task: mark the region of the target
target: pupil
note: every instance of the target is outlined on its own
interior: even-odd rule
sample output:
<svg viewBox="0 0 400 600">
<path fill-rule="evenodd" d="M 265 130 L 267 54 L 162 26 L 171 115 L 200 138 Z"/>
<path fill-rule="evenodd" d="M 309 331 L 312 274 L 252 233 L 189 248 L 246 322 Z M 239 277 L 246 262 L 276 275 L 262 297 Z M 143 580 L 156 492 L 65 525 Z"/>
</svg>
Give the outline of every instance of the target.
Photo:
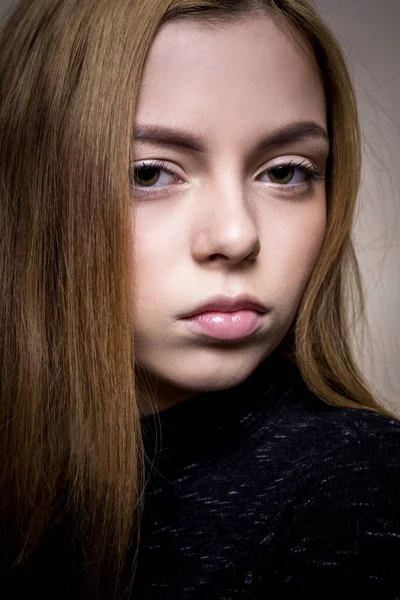
<svg viewBox="0 0 400 600">
<path fill-rule="evenodd" d="M 293 172 L 293 168 L 289 166 L 281 165 L 283 166 L 278 166 L 272 170 L 272 174 L 275 179 L 282 180 L 282 179 L 286 180 L 290 180 L 292 176 Z"/>
<path fill-rule="evenodd" d="M 138 168 L 134 169 L 134 178 L 136 183 L 140 185 L 151 185 L 155 183 L 158 179 L 158 175 L 159 169 L 152 167 L 145 166 Z"/>
</svg>

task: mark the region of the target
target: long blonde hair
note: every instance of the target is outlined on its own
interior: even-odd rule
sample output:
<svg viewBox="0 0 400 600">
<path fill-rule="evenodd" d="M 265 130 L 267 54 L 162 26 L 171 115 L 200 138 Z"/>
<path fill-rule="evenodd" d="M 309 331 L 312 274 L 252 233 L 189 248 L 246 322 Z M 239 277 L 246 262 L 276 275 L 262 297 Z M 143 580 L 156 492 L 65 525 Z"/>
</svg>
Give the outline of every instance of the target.
<svg viewBox="0 0 400 600">
<path fill-rule="evenodd" d="M 353 358 L 350 346 L 347 290 L 353 280 L 355 312 L 364 313 L 362 286 L 351 240 L 351 230 L 360 176 L 360 136 L 354 93 L 339 45 L 316 13 L 305 0 L 22 0 L 3 23 L 0 40 L 0 320 L 0 529 L 7 566 L 16 568 L 30 557 L 51 523 L 69 517 L 82 546 L 88 598 L 120 596 L 128 550 L 137 551 L 144 494 L 144 460 L 128 300 L 127 259 L 132 243 L 127 212 L 132 199 L 128 174 L 136 99 L 147 53 L 160 24 L 176 18 L 197 18 L 223 22 L 240 17 L 245 11 L 260 10 L 273 15 L 308 43 L 317 60 L 326 94 L 331 145 L 327 185 L 327 226 L 324 244 L 293 324 L 281 345 L 281 352 L 297 363 L 306 383 L 322 400 L 337 405 L 380 409 Z"/>
</svg>

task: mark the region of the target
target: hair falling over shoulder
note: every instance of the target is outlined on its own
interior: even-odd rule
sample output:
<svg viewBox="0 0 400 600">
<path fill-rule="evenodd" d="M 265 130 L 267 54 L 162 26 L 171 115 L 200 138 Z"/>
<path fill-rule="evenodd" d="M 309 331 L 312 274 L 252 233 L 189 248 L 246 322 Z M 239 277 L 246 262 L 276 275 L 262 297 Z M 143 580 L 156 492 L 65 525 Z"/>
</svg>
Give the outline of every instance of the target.
<svg viewBox="0 0 400 600">
<path fill-rule="evenodd" d="M 282 345 L 282 351 L 297 363 L 308 386 L 326 402 L 339 405 L 379 408 L 355 363 L 350 347 L 350 321 L 345 293 L 353 281 L 355 311 L 363 311 L 362 286 L 350 236 L 360 176 L 360 138 L 354 93 L 338 43 L 306 0 L 298 0 L 21 0 L 3 21 L 0 36 L 0 382 L 0 518 L 2 553 L 6 558 L 4 569 L 15 568 L 27 561 L 52 522 L 69 517 L 82 544 L 87 598 L 122 598 L 129 588 L 136 561 L 126 567 L 128 552 L 137 553 L 144 492 L 144 460 L 127 289 L 127 256 L 133 240 L 126 224 L 130 197 L 128 171 L 130 146 L 138 88 L 147 52 L 160 25 L 170 19 L 193 18 L 225 23 L 251 11 L 265 11 L 306 41 L 315 55 L 326 91 L 331 142 L 327 187 L 327 230 L 322 250 L 291 329 Z"/>
</svg>

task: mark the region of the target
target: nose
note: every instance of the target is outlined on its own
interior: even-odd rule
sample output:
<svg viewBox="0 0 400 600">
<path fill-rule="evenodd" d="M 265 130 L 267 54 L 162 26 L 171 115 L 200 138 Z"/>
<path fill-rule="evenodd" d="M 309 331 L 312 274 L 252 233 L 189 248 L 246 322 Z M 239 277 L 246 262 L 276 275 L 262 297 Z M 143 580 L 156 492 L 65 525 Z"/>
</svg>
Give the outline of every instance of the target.
<svg viewBox="0 0 400 600">
<path fill-rule="evenodd" d="M 192 255 L 196 261 L 201 262 L 220 260 L 230 264 L 236 264 L 241 262 L 254 260 L 260 252 L 261 245 L 255 215 L 243 184 L 237 177 L 227 174 L 219 177 L 205 188 L 199 191 L 200 197 L 196 204 L 198 208 L 195 212 L 193 224 Z"/>
</svg>

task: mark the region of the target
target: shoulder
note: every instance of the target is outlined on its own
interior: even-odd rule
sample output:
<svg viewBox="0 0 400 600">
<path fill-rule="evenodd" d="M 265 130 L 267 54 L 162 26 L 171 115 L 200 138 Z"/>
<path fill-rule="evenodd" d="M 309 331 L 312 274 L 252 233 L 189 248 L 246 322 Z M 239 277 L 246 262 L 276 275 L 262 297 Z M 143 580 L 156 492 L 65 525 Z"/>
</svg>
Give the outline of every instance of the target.
<svg viewBox="0 0 400 600">
<path fill-rule="evenodd" d="M 288 498 L 308 489 L 323 487 L 328 495 L 350 493 L 351 483 L 358 479 L 358 486 L 353 492 L 366 490 L 384 480 L 392 487 L 400 484 L 400 421 L 366 408 L 349 408 L 329 405 L 314 394 L 296 372 L 288 377 L 289 384 L 283 380 L 274 397 L 268 391 L 252 416 L 254 424 L 251 452 L 246 453 L 246 469 L 250 470 L 264 488 L 269 489 L 271 481 L 279 481 L 276 491 L 282 501 L 284 495 Z M 344 485 L 345 479 L 349 479 L 349 486 Z"/>
<path fill-rule="evenodd" d="M 313 484 L 325 497 L 334 498 L 339 502 L 347 500 L 352 501 L 365 496 L 372 498 L 378 487 L 387 486 L 394 493 L 400 493 L 400 422 L 374 411 L 361 408 L 332 407 L 327 405 L 310 393 L 304 393 L 296 411 L 292 411 L 286 426 L 294 432 L 292 436 L 291 451 L 303 487 L 306 486 L 311 491 Z"/>
<path fill-rule="evenodd" d="M 277 407 L 271 420 L 271 426 L 288 451 L 299 464 L 303 461 L 305 466 L 320 470 L 324 461 L 332 468 L 345 467 L 346 464 L 365 463 L 376 467 L 385 465 L 400 466 L 400 421 L 369 409 L 341 407 L 329 405 L 317 397 L 302 382 L 292 386 L 290 392 L 285 396 Z"/>
<path fill-rule="evenodd" d="M 356 596 L 377 597 L 383 600 L 400 598 L 400 580 L 398 573 L 400 554 L 400 426 L 397 421 L 368 410 L 330 407 L 311 394 L 301 394 L 298 390 L 267 403 L 267 412 L 253 415 L 253 421 L 260 424 L 254 446 L 235 460 L 236 473 L 229 472 L 229 482 L 237 474 L 238 464 L 241 481 L 238 490 L 247 490 L 245 502 L 235 507 L 235 526 L 240 532 L 240 556 L 221 577 L 221 590 L 229 577 L 230 586 L 246 590 L 246 595 L 256 600 L 267 597 L 295 599 L 303 595 L 309 599 L 352 597 L 356 588 Z M 234 498 L 240 498 L 238 491 Z"/>
<path fill-rule="evenodd" d="M 396 520 L 400 521 L 400 442 L 400 424 L 397 420 L 366 409 L 337 408 L 332 410 L 312 413 L 309 418 L 305 417 L 302 428 L 304 436 L 303 443 L 298 445 L 297 467 L 298 479 L 296 488 L 307 498 L 307 511 L 310 515 L 320 505 L 329 505 L 328 514 L 351 513 L 358 514 L 379 510 L 387 512 L 391 507 L 396 507 Z"/>
<path fill-rule="evenodd" d="M 327 449 L 330 459 L 348 456 L 356 459 L 379 463 L 383 461 L 400 462 L 400 422 L 372 410 L 360 408 L 335 408 L 329 411 L 321 411 L 311 416 L 310 420 L 315 431 L 325 435 L 333 444 L 336 451 L 332 453 Z"/>
<path fill-rule="evenodd" d="M 398 567 L 400 556 L 400 425 L 398 421 L 368 410 L 360 409 L 321 407 L 313 399 L 308 399 L 296 416 L 289 426 L 297 432 L 291 439 L 294 443 L 291 450 L 293 464 L 291 494 L 279 515 L 278 523 L 279 535 L 276 542 L 269 576 L 260 578 L 260 586 L 276 587 L 278 593 L 285 597 L 293 597 L 303 590 L 310 597 L 333 597 L 338 594 L 346 594 L 349 585 L 356 586 L 360 594 L 377 595 L 381 598 L 400 598 L 400 581 L 398 577 Z"/>
<path fill-rule="evenodd" d="M 366 408 L 350 408 L 330 405 L 319 398 L 308 388 L 297 366 L 277 357 L 273 363 L 274 372 L 260 373 L 260 391 L 263 398 L 258 415 L 258 421 L 261 425 L 259 444 L 268 443 L 275 435 L 279 441 L 278 445 L 295 458 L 309 464 L 313 463 L 313 455 L 319 461 L 329 456 L 332 461 L 339 456 L 336 452 L 352 455 L 356 458 L 375 461 L 386 460 L 400 460 L 400 421 Z M 272 377 L 274 391 L 270 392 L 269 381 Z"/>
<path fill-rule="evenodd" d="M 295 388 L 276 409 L 274 416 L 266 425 L 259 438 L 258 454 L 273 456 L 279 481 L 286 481 L 285 492 L 289 502 L 297 511 L 302 508 L 299 498 L 303 498 L 304 510 L 302 517 L 317 511 L 317 505 L 324 505 L 329 514 L 343 510 L 356 510 L 388 507 L 398 503 L 398 517 L 400 521 L 400 422 L 371 410 L 360 408 L 350 408 L 329 406 L 307 389 Z"/>
</svg>

